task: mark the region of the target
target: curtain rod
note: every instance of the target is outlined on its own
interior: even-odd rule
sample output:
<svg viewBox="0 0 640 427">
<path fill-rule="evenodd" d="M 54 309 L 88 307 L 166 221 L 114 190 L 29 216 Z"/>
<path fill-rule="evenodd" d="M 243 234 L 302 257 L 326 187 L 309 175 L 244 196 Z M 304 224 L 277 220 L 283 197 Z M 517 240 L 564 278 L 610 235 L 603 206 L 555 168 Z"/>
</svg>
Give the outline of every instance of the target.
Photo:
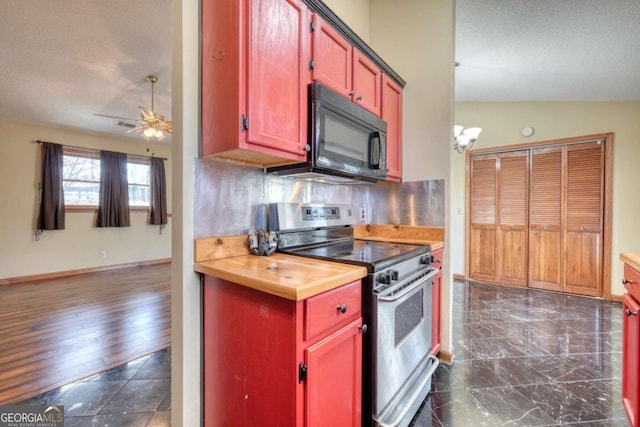
<svg viewBox="0 0 640 427">
<path fill-rule="evenodd" d="M 58 144 L 66 147 L 80 149 L 84 150 L 101 151 L 103 151 L 99 149 L 76 146 L 64 144 Z M 164 160 L 168 160 L 168 158 L 154 156 L 142 155 L 130 153 L 123 153 L 125 154 L 139 157 L 154 158 L 158 158 Z M 48 141 L 37 140 L 33 142 L 39 144 L 41 144 L 46 142 Z"/>
</svg>

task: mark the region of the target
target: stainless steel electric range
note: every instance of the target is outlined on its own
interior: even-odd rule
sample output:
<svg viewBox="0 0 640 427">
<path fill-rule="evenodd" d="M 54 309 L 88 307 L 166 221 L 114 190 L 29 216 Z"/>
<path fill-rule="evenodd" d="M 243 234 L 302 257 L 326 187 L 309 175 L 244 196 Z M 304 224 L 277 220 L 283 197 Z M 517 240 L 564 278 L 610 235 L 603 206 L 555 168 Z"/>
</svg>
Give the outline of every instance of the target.
<svg viewBox="0 0 640 427">
<path fill-rule="evenodd" d="M 431 344 L 431 301 L 433 278 L 439 271 L 431 265 L 432 259 L 429 245 L 416 245 L 354 239 L 353 226 L 356 222 L 355 209 L 348 205 L 334 205 L 279 203 L 269 205 L 269 231 L 278 233 L 278 252 L 364 266 L 368 268 L 368 276 L 363 280 L 362 299 L 363 322 L 370 327 L 363 337 L 363 421 L 362 426 L 407 426 L 430 390 L 431 377 L 439 362 L 429 351 Z"/>
</svg>

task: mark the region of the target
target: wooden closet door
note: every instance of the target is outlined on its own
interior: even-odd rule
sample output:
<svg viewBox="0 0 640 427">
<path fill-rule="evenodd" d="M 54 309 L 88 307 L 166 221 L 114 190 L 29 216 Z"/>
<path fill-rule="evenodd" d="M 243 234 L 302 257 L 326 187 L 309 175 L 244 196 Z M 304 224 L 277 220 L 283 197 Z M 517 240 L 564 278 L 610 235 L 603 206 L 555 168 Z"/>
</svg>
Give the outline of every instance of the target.
<svg viewBox="0 0 640 427">
<path fill-rule="evenodd" d="M 470 266 L 469 278 L 477 280 L 497 281 L 498 274 L 497 259 L 497 155 L 493 154 L 471 156 L 470 175 L 471 180 L 470 203 L 471 220 L 470 225 Z"/>
<path fill-rule="evenodd" d="M 602 296 L 602 273 L 603 181 L 604 163 L 603 144 L 594 142 L 568 146 L 567 151 L 566 206 L 566 216 L 564 242 L 564 248 L 566 256 L 565 269 L 565 291 L 584 295 L 597 296 Z"/>
<path fill-rule="evenodd" d="M 501 283 L 527 287 L 528 223 L 528 197 L 529 151 L 525 150 L 514 152 L 499 154 L 498 173 L 498 254 L 499 276 L 497 280 Z"/>
<path fill-rule="evenodd" d="M 529 287 L 553 290 L 562 290 L 563 244 L 562 245 L 563 229 L 562 225 L 564 184 L 563 173 L 563 147 L 531 149 L 529 233 Z"/>
</svg>

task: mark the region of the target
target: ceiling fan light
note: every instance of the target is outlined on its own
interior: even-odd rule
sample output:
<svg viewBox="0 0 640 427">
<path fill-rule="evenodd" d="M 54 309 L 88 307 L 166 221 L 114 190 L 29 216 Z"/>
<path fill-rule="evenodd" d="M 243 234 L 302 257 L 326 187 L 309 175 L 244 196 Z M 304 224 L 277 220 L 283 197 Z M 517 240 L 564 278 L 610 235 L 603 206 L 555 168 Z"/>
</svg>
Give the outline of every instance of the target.
<svg viewBox="0 0 640 427">
<path fill-rule="evenodd" d="M 151 127 L 147 127 L 143 132 L 143 135 L 147 138 L 152 138 L 155 136 L 156 132 L 156 130 L 155 129 Z"/>
</svg>

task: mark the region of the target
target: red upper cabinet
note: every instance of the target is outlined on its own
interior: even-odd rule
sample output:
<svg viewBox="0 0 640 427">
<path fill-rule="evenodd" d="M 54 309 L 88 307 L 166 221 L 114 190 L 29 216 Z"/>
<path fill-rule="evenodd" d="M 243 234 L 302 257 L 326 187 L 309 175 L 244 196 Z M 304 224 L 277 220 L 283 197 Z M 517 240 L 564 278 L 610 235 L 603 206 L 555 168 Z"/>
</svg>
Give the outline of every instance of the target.
<svg viewBox="0 0 640 427">
<path fill-rule="evenodd" d="M 242 2 L 202 0 L 202 156 L 212 155 L 262 166 L 299 162 L 306 160 L 307 130 L 307 86 L 310 81 L 308 59 L 310 55 L 309 27 L 310 13 L 302 0 L 249 0 Z"/>
<path fill-rule="evenodd" d="M 382 72 L 374 63 L 354 48 L 353 53 L 353 100 L 360 105 L 380 117 L 381 109 L 381 88 Z"/>
<path fill-rule="evenodd" d="M 381 89 L 382 71 L 370 60 L 354 47 L 318 15 L 314 13 L 312 37 L 313 79 L 321 82 L 337 92 L 350 99 L 378 116 L 381 112 Z"/>
<path fill-rule="evenodd" d="M 402 177 L 402 88 L 384 74 L 382 77 L 382 99 L 381 118 L 387 122 L 387 180 L 392 181 L 401 181 Z"/>
<path fill-rule="evenodd" d="M 352 57 L 353 47 L 332 27 L 323 20 L 317 14 L 313 14 L 312 55 L 313 59 L 312 74 L 314 81 L 319 81 L 346 97 L 350 98 L 352 89 Z"/>
</svg>

